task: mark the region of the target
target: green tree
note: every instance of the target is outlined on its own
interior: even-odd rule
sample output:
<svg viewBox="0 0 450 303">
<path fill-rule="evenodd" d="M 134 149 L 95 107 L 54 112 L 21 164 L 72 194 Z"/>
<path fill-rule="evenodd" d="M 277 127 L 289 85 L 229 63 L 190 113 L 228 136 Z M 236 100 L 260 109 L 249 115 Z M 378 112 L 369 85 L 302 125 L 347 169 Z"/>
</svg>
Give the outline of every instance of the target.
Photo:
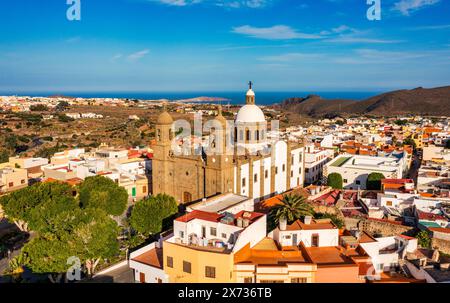
<svg viewBox="0 0 450 303">
<path fill-rule="evenodd" d="M 29 111 L 48 111 L 48 106 L 47 106 L 43 104 L 38 104 L 36 105 L 31 105 L 29 109 L 31 110 Z"/>
<path fill-rule="evenodd" d="M 15 223 L 21 231 L 29 231 L 30 225 L 38 228 L 50 220 L 50 218 L 57 210 L 50 210 L 44 206 L 44 211 L 39 210 L 39 206 L 45 205 L 47 203 L 55 203 L 60 206 L 67 207 L 71 206 L 64 206 L 63 202 L 74 203 L 70 198 L 72 194 L 72 187 L 65 183 L 51 182 L 46 183 L 38 183 L 20 190 L 11 193 L 0 198 L 0 204 L 3 208 L 5 214 L 9 221 Z M 61 201 L 58 203 L 55 201 Z"/>
<path fill-rule="evenodd" d="M 369 190 L 381 190 L 381 180 L 385 179 L 385 177 L 383 174 L 379 173 L 370 173 L 367 179 L 366 186 L 366 188 Z"/>
<path fill-rule="evenodd" d="M 48 274 L 51 276 L 61 276 L 69 269 L 70 265 L 67 264 L 68 259 L 73 255 L 73 242 L 64 242 L 53 234 L 47 234 L 44 236 L 39 236 L 33 239 L 23 247 L 22 251 L 29 259 L 27 266 L 31 269 L 33 273 L 42 274 Z"/>
<path fill-rule="evenodd" d="M 84 182 L 79 185 L 79 198 L 82 208 L 98 208 L 103 210 L 110 215 L 119 216 L 123 214 L 126 208 L 128 199 L 128 192 L 122 187 L 121 187 L 112 180 L 102 176 L 95 176 L 84 179 Z"/>
<path fill-rule="evenodd" d="M 429 234 L 426 230 L 421 230 L 417 235 L 418 243 L 421 247 L 426 248 L 430 248 L 431 246 L 431 238 Z"/>
<path fill-rule="evenodd" d="M 160 233 L 163 229 L 166 221 L 178 212 L 178 207 L 174 198 L 168 195 L 163 194 L 159 194 L 156 196 L 152 196 L 136 203 L 131 213 L 130 224 L 135 231 L 144 236 L 152 235 Z"/>
<path fill-rule="evenodd" d="M 314 213 L 312 206 L 306 202 L 306 200 L 303 196 L 288 194 L 290 195 L 284 195 L 282 199 L 279 199 L 280 203 L 272 208 L 270 216 L 274 219 L 277 224 L 284 218 L 289 224 L 305 216 L 313 215 Z"/>
<path fill-rule="evenodd" d="M 0 163 L 4 163 L 9 162 L 9 152 L 7 150 L 3 149 L 0 152 Z"/>
<path fill-rule="evenodd" d="M 327 180 L 327 185 L 335 189 L 342 189 L 343 187 L 343 180 L 342 176 L 338 173 L 332 173 L 328 175 Z"/>
<path fill-rule="evenodd" d="M 107 213 L 100 209 L 89 208 L 91 209 L 77 209 L 73 211 L 66 211 L 61 213 L 54 219 L 52 231 L 43 233 L 25 245 L 23 250 L 30 258 L 29 266 L 35 273 L 51 273 L 59 276 L 65 273 L 72 264 L 67 264 L 70 257 L 75 256 L 85 265 L 85 269 L 88 275 L 93 274 L 96 267 L 102 259 L 113 257 L 119 253 L 119 243 L 117 239 L 119 233 L 119 229 L 116 222 L 109 217 Z"/>
</svg>

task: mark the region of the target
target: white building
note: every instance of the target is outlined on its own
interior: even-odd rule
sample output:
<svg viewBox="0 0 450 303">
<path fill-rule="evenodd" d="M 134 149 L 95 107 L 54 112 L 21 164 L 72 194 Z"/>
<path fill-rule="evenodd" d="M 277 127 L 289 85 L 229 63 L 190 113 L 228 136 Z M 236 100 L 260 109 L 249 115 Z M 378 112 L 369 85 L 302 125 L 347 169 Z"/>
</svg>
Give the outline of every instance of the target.
<svg viewBox="0 0 450 303">
<path fill-rule="evenodd" d="M 283 246 L 298 246 L 302 242 L 305 247 L 334 247 L 339 245 L 339 230 L 329 219 L 320 220 L 316 219 L 314 220 L 310 217 L 305 217 L 304 222 L 298 220 L 290 225 L 284 225 L 283 223 L 271 233 L 271 237 Z"/>
<path fill-rule="evenodd" d="M 366 189 L 367 179 L 370 173 L 379 173 L 383 174 L 385 178 L 392 179 L 402 178 L 407 165 L 405 157 L 377 157 L 357 155 L 340 155 L 325 165 L 324 174 L 326 177 L 332 173 L 337 173 L 341 175 L 343 180 L 343 187 L 346 189 Z"/>
<path fill-rule="evenodd" d="M 322 179 L 323 173 L 323 168 L 328 161 L 333 157 L 333 150 L 317 148 L 313 145 L 308 145 L 305 149 L 305 183 L 312 184 Z"/>
</svg>

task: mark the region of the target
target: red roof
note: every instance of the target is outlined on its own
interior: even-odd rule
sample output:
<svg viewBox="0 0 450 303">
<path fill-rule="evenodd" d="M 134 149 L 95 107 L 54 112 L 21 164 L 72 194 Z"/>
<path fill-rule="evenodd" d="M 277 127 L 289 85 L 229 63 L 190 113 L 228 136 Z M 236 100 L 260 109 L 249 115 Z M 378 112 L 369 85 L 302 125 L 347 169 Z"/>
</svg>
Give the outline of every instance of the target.
<svg viewBox="0 0 450 303">
<path fill-rule="evenodd" d="M 409 183 L 413 183 L 415 182 L 411 179 L 384 179 L 380 182 L 382 182 L 382 184 L 402 184 Z"/>
<path fill-rule="evenodd" d="M 424 220 L 433 221 L 440 220 L 447 221 L 447 220 L 444 216 L 431 213 L 425 212 L 418 210 L 418 216 L 420 220 Z"/>
<path fill-rule="evenodd" d="M 446 233 L 450 234 L 450 228 L 441 228 L 432 227 L 428 228 L 430 231 L 437 232 Z"/>
<path fill-rule="evenodd" d="M 176 219 L 176 221 L 182 222 L 186 223 L 195 219 L 198 219 L 213 222 L 218 222 L 223 215 L 215 213 L 206 212 L 198 210 L 195 210 L 182 216 Z"/>
</svg>

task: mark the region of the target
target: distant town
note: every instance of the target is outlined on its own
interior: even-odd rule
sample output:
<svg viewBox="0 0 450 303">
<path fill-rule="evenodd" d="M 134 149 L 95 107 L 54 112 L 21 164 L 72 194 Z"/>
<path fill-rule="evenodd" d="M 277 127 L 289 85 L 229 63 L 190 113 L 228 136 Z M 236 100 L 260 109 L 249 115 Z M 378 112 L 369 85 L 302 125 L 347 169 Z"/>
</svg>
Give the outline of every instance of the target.
<svg viewBox="0 0 450 303">
<path fill-rule="evenodd" d="M 248 91 L 242 95 L 242 106 L 213 104 L 223 99 L 204 97 L 178 101 L 96 98 L 0 96 L 0 283 L 34 282 L 163 283 L 450 283 L 450 118 L 412 114 L 388 116 L 341 114 L 317 118 L 287 111 L 279 106 L 258 106 L 257 92 L 250 81 Z M 195 124 L 199 114 L 213 125 L 198 132 L 186 133 L 186 128 Z M 185 128 L 177 126 L 180 119 L 186 120 Z M 279 128 L 274 127 L 273 121 L 279 121 Z"/>
</svg>

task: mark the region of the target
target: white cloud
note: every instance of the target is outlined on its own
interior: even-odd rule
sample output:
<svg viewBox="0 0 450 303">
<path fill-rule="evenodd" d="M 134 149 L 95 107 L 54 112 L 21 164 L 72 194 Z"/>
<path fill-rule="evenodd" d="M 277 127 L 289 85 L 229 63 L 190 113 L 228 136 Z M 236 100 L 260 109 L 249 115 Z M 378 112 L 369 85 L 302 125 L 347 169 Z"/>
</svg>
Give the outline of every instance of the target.
<svg viewBox="0 0 450 303">
<path fill-rule="evenodd" d="M 318 58 L 323 56 L 322 54 L 314 53 L 287 53 L 285 54 L 277 55 L 273 56 L 269 56 L 263 57 L 258 59 L 261 61 L 280 62 L 286 62 L 297 61 L 305 59 L 311 59 Z"/>
<path fill-rule="evenodd" d="M 273 0 L 150 0 L 148 1 L 157 2 L 167 5 L 172 6 L 185 6 L 202 3 L 209 3 L 217 6 L 229 8 L 239 8 L 243 7 L 254 8 L 259 8 L 267 6 L 268 3 Z"/>
<path fill-rule="evenodd" d="M 409 16 L 411 12 L 413 12 L 421 9 L 425 7 L 439 3 L 442 0 L 402 0 L 394 4 L 393 10 L 398 11 L 402 14 L 406 16 Z"/>
<path fill-rule="evenodd" d="M 147 55 L 150 51 L 147 49 L 145 49 L 131 54 L 127 56 L 127 59 L 131 61 L 136 61 L 142 58 Z"/>
<path fill-rule="evenodd" d="M 441 30 L 450 29 L 450 24 L 446 24 L 448 25 L 436 25 L 420 26 L 409 28 L 409 30 Z"/>
<path fill-rule="evenodd" d="M 232 32 L 244 35 L 255 38 L 271 40 L 280 40 L 303 39 L 319 39 L 324 38 L 320 35 L 314 34 L 308 34 L 302 33 L 288 26 L 282 25 L 277 25 L 270 27 L 255 27 L 248 25 L 243 25 L 245 26 L 234 27 Z"/>
</svg>

